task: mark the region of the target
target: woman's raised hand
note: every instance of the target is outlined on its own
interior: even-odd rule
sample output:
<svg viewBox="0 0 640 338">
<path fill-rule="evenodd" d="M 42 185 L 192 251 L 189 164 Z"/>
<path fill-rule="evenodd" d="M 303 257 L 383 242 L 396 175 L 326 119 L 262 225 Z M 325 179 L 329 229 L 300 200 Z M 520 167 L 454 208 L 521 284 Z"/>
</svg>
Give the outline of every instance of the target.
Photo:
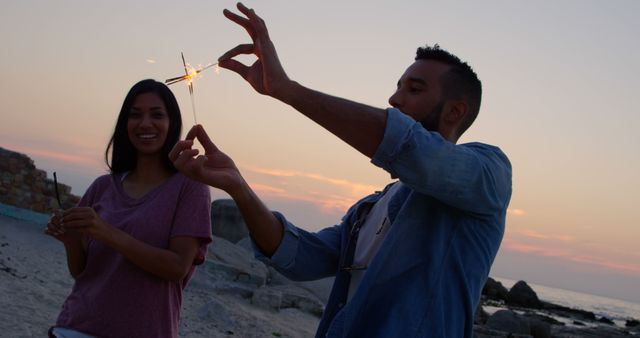
<svg viewBox="0 0 640 338">
<path fill-rule="evenodd" d="M 186 176 L 209 185 L 223 190 L 231 195 L 244 181 L 238 169 L 232 159 L 217 148 L 201 125 L 195 125 L 188 133 L 185 140 L 178 141 L 168 156 L 176 168 Z M 198 140 L 203 146 L 205 154 L 200 156 L 198 149 L 193 149 L 194 140 Z"/>
</svg>

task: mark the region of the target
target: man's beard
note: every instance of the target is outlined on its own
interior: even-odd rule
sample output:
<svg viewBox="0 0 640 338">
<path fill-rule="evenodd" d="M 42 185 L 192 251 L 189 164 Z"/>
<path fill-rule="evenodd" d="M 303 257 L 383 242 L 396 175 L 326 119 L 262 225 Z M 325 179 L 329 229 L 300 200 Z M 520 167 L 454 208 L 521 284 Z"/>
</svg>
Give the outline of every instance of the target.
<svg viewBox="0 0 640 338">
<path fill-rule="evenodd" d="M 425 118 L 419 121 L 426 130 L 437 132 L 439 129 L 439 125 L 440 119 L 445 102 L 442 99 L 429 113 Z"/>
</svg>

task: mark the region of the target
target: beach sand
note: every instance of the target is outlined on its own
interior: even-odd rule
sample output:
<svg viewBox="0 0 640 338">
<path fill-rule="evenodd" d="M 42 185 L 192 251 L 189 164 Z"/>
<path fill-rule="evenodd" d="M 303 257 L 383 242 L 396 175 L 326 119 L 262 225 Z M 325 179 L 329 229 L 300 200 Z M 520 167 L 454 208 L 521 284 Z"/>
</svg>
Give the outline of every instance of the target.
<svg viewBox="0 0 640 338">
<path fill-rule="evenodd" d="M 0 323 L 0 332 L 9 337 L 25 337 L 46 336 L 46 332 L 49 326 L 54 323 L 62 303 L 69 291 L 73 282 L 67 270 L 64 251 L 62 244 L 44 234 L 42 225 L 17 220 L 1 216 L 0 222 L 0 317 L 4 319 Z"/>
</svg>

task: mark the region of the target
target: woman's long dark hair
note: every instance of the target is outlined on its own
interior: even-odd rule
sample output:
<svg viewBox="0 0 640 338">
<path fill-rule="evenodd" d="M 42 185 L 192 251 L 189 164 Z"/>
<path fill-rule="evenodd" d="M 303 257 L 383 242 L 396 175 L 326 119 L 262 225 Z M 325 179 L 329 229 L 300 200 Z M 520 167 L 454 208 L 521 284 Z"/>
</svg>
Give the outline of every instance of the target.
<svg viewBox="0 0 640 338">
<path fill-rule="evenodd" d="M 165 168 L 172 172 L 177 171 L 168 157 L 169 152 L 179 140 L 182 128 L 182 123 L 180 110 L 176 98 L 168 87 L 163 83 L 150 79 L 146 79 L 135 84 L 130 90 L 125 98 L 117 120 L 114 132 L 108 145 L 105 152 L 105 161 L 112 174 L 118 174 L 133 170 L 136 166 L 137 152 L 130 140 L 128 136 L 127 128 L 127 124 L 132 105 L 138 95 L 146 93 L 155 93 L 162 99 L 165 105 L 169 119 L 169 128 L 166 140 L 161 150 L 161 154 Z M 111 151 L 111 161 L 109 161 L 109 155 Z"/>
</svg>

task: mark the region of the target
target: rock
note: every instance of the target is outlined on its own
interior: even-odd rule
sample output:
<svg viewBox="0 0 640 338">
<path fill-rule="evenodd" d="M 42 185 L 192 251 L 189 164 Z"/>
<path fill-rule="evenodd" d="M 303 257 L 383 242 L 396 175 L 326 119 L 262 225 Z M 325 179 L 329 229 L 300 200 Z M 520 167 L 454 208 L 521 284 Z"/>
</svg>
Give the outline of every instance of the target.
<svg viewBox="0 0 640 338">
<path fill-rule="evenodd" d="M 542 304 L 539 299 L 537 295 L 533 290 L 525 281 L 519 281 L 508 291 L 506 303 L 509 305 L 511 305 L 529 308 L 538 309 L 542 307 Z"/>
<path fill-rule="evenodd" d="M 535 317 L 527 317 L 529 320 L 530 330 L 530 334 L 535 338 L 551 338 L 551 324 L 542 320 L 540 320 Z"/>
<path fill-rule="evenodd" d="M 268 266 L 269 271 L 268 280 L 268 284 L 273 286 L 280 285 L 294 285 L 310 292 L 324 304 L 327 303 L 334 283 L 335 277 L 327 277 L 322 279 L 310 281 L 292 281 L 288 279 L 272 267 Z"/>
<path fill-rule="evenodd" d="M 323 304 L 327 303 L 330 294 L 334 283 L 335 277 L 329 277 L 318 280 L 302 282 L 294 282 L 295 285 L 302 288 L 307 290 L 317 297 Z"/>
<path fill-rule="evenodd" d="M 256 287 L 240 283 L 223 281 L 215 281 L 210 287 L 218 294 L 228 294 L 241 297 L 247 299 L 252 298 Z"/>
<path fill-rule="evenodd" d="M 270 286 L 269 288 L 280 292 L 282 296 L 280 307 L 281 309 L 286 308 L 295 308 L 314 315 L 318 317 L 321 317 L 324 311 L 324 303 L 313 294 L 306 289 L 293 285 L 281 285 L 279 286 Z"/>
<path fill-rule="evenodd" d="M 252 285 L 256 287 L 262 286 L 266 284 L 268 270 L 265 264 L 255 259 L 251 253 L 241 247 L 235 245 L 224 239 L 218 237 L 214 237 L 212 242 L 209 246 L 207 256 L 202 268 L 217 280 L 224 280 Z"/>
<path fill-rule="evenodd" d="M 26 155 L 11 151 L 0 147 L 0 189 L 0 203 L 6 204 L 23 209 L 35 211 L 41 213 L 49 213 L 55 209 L 60 207 L 55 199 L 54 184 L 52 180 L 48 179 L 45 171 L 36 168 L 33 161 Z M 79 200 L 79 197 L 71 194 L 71 188 L 64 184 L 58 182 L 58 188 L 63 209 L 75 206 Z M 53 198 L 54 204 L 48 201 Z"/>
<path fill-rule="evenodd" d="M 279 311 L 282 303 L 282 292 L 273 288 L 268 287 L 264 286 L 254 291 L 251 301 L 253 305 L 266 309 Z"/>
<path fill-rule="evenodd" d="M 557 338 L 627 338 L 632 336 L 628 332 L 609 325 L 600 325 L 602 326 L 590 327 L 584 327 L 580 328 L 564 326 L 553 326 L 552 331 L 552 337 Z"/>
<path fill-rule="evenodd" d="M 612 320 L 604 316 L 599 319 L 598 318 L 598 322 L 610 325 L 615 325 L 615 324 Z"/>
<path fill-rule="evenodd" d="M 220 199 L 212 202 L 211 208 L 212 230 L 213 235 L 219 237 L 223 238 L 233 243 L 236 243 L 242 239 L 248 237 L 249 233 L 243 218 L 238 209 L 235 203 L 232 199 Z"/>
<path fill-rule="evenodd" d="M 203 306 L 197 310 L 197 314 L 200 319 L 204 321 L 211 321 L 214 317 L 219 320 L 221 319 L 224 320 L 228 319 L 230 317 L 229 312 L 225 306 L 215 299 L 212 299 Z"/>
<path fill-rule="evenodd" d="M 254 255 L 255 258 L 255 256 L 253 246 L 251 242 L 251 238 L 248 236 L 247 236 L 235 243 L 238 246 L 243 248 Z"/>
<path fill-rule="evenodd" d="M 564 323 L 553 318 L 548 316 L 536 313 L 528 313 L 524 315 L 531 320 L 535 320 L 540 321 L 547 323 L 551 325 L 564 325 Z"/>
<path fill-rule="evenodd" d="M 541 301 L 542 309 L 553 314 L 563 317 L 581 320 L 586 321 L 595 321 L 596 317 L 594 313 L 589 311 L 577 309 L 570 308 L 563 306 L 543 301 Z"/>
<path fill-rule="evenodd" d="M 626 319 L 625 326 L 628 327 L 633 327 L 640 326 L 640 321 L 639 321 L 635 319 L 628 319 L 627 321 Z"/>
<path fill-rule="evenodd" d="M 492 329 L 509 333 L 530 335 L 530 328 L 529 321 L 525 318 L 520 316 L 514 312 L 510 310 L 499 310 L 489 317 L 486 323 L 486 327 Z"/>
<path fill-rule="evenodd" d="M 284 276 L 272 267 L 267 265 L 268 271 L 266 284 L 271 286 L 284 285 L 294 285 L 310 292 L 325 305 L 328 301 L 329 296 L 332 289 L 335 277 L 329 277 L 312 281 L 292 281 Z M 236 243 L 236 245 L 245 249 L 249 252 L 253 253 L 253 249 L 250 238 L 246 237 Z"/>
<path fill-rule="evenodd" d="M 508 292 L 509 292 L 507 288 L 503 286 L 501 282 L 493 280 L 490 276 L 485 283 L 481 294 L 485 295 L 488 299 L 497 300 L 501 300 L 506 301 Z"/>
<path fill-rule="evenodd" d="M 494 330 L 481 326 L 474 326 L 474 338 L 533 338 L 529 335 L 514 334 L 502 331 Z"/>
<path fill-rule="evenodd" d="M 480 325 L 485 324 L 488 318 L 489 318 L 489 314 L 485 311 L 484 310 L 480 303 L 479 302 L 476 308 L 474 316 L 474 324 Z"/>
</svg>

